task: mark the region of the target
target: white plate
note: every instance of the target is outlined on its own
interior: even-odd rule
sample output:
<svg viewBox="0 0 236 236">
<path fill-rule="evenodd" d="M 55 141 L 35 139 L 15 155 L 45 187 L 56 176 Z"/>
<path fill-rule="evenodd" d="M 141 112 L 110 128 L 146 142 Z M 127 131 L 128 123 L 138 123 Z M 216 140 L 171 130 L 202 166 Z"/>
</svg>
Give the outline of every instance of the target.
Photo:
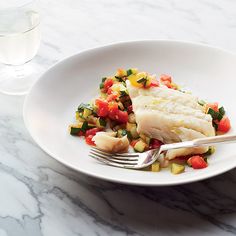
<svg viewBox="0 0 236 236">
<path fill-rule="evenodd" d="M 115 44 L 93 49 L 79 53 L 60 62 L 47 71 L 36 83 L 25 100 L 24 113 L 25 124 L 35 141 L 44 151 L 63 164 L 88 175 L 111 181 L 132 184 L 152 186 L 176 185 L 200 180 L 214 176 L 236 167 L 236 144 L 230 144 L 218 147 L 217 151 L 209 160 L 209 167 L 201 170 L 194 170 L 188 167 L 185 173 L 178 175 L 172 175 L 168 169 L 157 173 L 116 168 L 102 164 L 88 157 L 89 148 L 81 138 L 69 136 L 67 127 L 74 120 L 74 113 L 80 103 L 88 101 L 98 94 L 98 87 L 102 77 L 112 75 L 120 67 L 125 68 L 136 67 L 142 70 L 157 74 L 166 73 L 172 75 L 176 82 L 189 88 L 193 93 L 201 98 L 211 101 L 218 101 L 223 104 L 232 122 L 232 126 L 235 127 L 236 109 L 235 103 L 236 99 L 236 56 L 222 50 L 202 45 L 183 42 L 169 41 L 135 41 Z"/>
</svg>

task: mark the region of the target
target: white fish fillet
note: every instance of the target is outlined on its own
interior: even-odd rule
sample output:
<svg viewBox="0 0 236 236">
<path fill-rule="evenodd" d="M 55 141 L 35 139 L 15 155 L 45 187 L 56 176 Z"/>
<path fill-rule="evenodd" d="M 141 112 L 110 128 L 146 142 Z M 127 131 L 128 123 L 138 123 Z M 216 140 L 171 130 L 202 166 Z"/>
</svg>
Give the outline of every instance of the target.
<svg viewBox="0 0 236 236">
<path fill-rule="evenodd" d="M 118 153 L 127 152 L 129 147 L 129 141 L 127 137 L 127 136 L 120 138 L 115 137 L 116 134 L 113 132 L 98 132 L 93 138 L 92 140 L 94 141 L 97 147 L 105 151 L 110 152 Z"/>
<path fill-rule="evenodd" d="M 131 98 L 137 124 L 137 130 L 139 133 L 143 133 L 151 137 L 156 138 L 165 143 L 170 143 L 195 139 L 215 135 L 215 131 L 212 125 L 212 119 L 210 115 L 204 113 L 203 107 L 198 104 L 198 98 L 192 95 L 164 87 L 155 87 L 148 89 L 142 89 L 132 86 L 129 81 L 126 81 L 129 94 Z M 205 153 L 209 147 L 201 147 L 199 148 L 193 148 L 173 150 L 167 152 L 167 157 L 170 159 L 180 156 Z"/>
</svg>

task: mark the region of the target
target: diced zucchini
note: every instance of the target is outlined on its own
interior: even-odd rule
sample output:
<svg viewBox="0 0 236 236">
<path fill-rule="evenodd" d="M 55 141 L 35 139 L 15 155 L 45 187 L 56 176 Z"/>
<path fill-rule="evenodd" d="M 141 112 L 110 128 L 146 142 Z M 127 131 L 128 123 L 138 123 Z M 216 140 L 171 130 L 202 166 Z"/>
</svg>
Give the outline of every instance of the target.
<svg viewBox="0 0 236 236">
<path fill-rule="evenodd" d="M 99 88 L 102 89 L 104 88 L 104 83 L 100 83 Z"/>
<path fill-rule="evenodd" d="M 127 76 L 130 76 L 132 73 L 132 69 L 128 69 L 126 73 L 127 73 Z"/>
<path fill-rule="evenodd" d="M 132 69 L 128 69 L 127 72 L 127 76 L 131 75 L 132 74 L 137 74 L 138 73 L 138 69 L 136 68 L 130 68 Z"/>
<path fill-rule="evenodd" d="M 126 135 L 127 135 L 127 131 L 122 129 L 119 129 L 117 132 L 117 137 L 121 138 L 122 137 Z"/>
<path fill-rule="evenodd" d="M 215 147 L 214 146 L 210 146 L 207 152 L 203 154 L 206 155 L 210 155 L 214 153 L 215 151 Z"/>
<path fill-rule="evenodd" d="M 69 127 L 69 131 L 71 135 L 76 135 L 80 132 L 79 131 L 83 130 L 81 128 L 83 124 L 82 122 L 78 122 L 77 124 L 70 125 Z"/>
<path fill-rule="evenodd" d="M 83 116 L 82 118 L 82 113 L 81 113 L 77 111 L 76 112 L 76 116 L 75 117 L 77 121 L 79 121 L 83 122 L 84 120 Z"/>
<path fill-rule="evenodd" d="M 151 138 L 143 134 L 140 134 L 140 138 L 148 145 L 150 144 Z"/>
<path fill-rule="evenodd" d="M 83 116 L 83 112 L 76 111 L 76 113 L 75 117 L 77 121 L 79 121 L 83 122 L 84 120 Z"/>
<path fill-rule="evenodd" d="M 77 135 L 81 130 L 81 128 L 70 127 L 70 134 L 73 135 Z"/>
<path fill-rule="evenodd" d="M 140 152 L 144 152 L 146 147 L 146 143 L 145 143 L 141 140 L 140 140 L 135 144 L 134 149 L 135 151 Z"/>
<path fill-rule="evenodd" d="M 89 128 L 88 123 L 87 121 L 84 121 L 81 128 L 82 131 L 85 131 Z"/>
<path fill-rule="evenodd" d="M 135 116 L 134 113 L 130 113 L 128 117 L 128 121 L 131 123 L 135 124 L 136 122 Z"/>
<path fill-rule="evenodd" d="M 76 112 L 76 120 L 79 120 L 80 116 L 79 112 L 77 110 Z"/>
<path fill-rule="evenodd" d="M 97 125 L 99 128 L 106 127 L 106 120 L 100 117 L 97 119 L 98 124 L 97 122 Z"/>
<path fill-rule="evenodd" d="M 160 170 L 160 163 L 158 162 L 154 162 L 151 166 L 151 171 L 154 172 L 159 172 Z"/>
<path fill-rule="evenodd" d="M 78 109 L 76 109 L 80 112 L 83 112 L 85 110 L 83 109 L 88 109 L 92 111 L 93 111 L 93 106 L 92 108 L 91 104 L 89 104 L 81 103 L 78 107 Z"/>
<path fill-rule="evenodd" d="M 138 134 L 136 125 L 132 127 L 130 131 L 131 135 L 133 139 L 137 139 L 139 136 L 139 134 Z"/>
<path fill-rule="evenodd" d="M 93 116 L 94 115 L 89 115 L 86 119 L 87 122 L 91 124 L 95 124 L 93 125 L 96 126 L 98 118 Z"/>
<path fill-rule="evenodd" d="M 211 108 L 209 108 L 207 112 L 207 114 L 210 114 L 213 120 L 219 120 L 220 121 L 223 117 L 221 114 L 221 113 L 215 111 Z"/>
<path fill-rule="evenodd" d="M 83 117 L 86 118 L 84 119 L 89 118 L 87 117 L 91 115 L 93 111 L 89 109 L 85 108 L 83 112 Z"/>
<path fill-rule="evenodd" d="M 136 127 L 136 124 L 131 123 L 127 122 L 126 127 L 126 128 L 129 132 L 133 127 Z"/>
<path fill-rule="evenodd" d="M 175 163 L 172 163 L 171 166 L 171 173 L 174 174 L 179 174 L 183 172 L 184 172 L 185 168 L 185 167 L 186 166 Z"/>
<path fill-rule="evenodd" d="M 219 112 L 223 117 L 225 115 L 225 111 L 223 106 L 219 108 Z"/>
</svg>

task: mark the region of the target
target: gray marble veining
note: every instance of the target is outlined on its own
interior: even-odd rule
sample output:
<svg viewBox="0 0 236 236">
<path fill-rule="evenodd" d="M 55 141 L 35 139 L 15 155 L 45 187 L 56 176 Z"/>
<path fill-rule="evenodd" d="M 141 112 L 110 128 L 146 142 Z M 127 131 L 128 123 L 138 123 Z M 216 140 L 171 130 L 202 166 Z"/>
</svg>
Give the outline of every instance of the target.
<svg viewBox="0 0 236 236">
<path fill-rule="evenodd" d="M 30 137 L 23 123 L 22 112 L 24 97 L 7 96 L 0 94 L 0 184 L 1 188 L 0 201 L 0 236 L 74 236 L 78 235 L 89 236 L 157 235 L 236 235 L 236 174 L 234 170 L 214 178 L 200 182 L 181 186 L 155 188 L 139 187 L 110 183 L 85 176 L 67 168 L 52 159 L 39 148 Z M 88 48 L 118 41 L 138 39 L 160 39 L 158 38 L 195 41 L 214 45 L 236 52 L 236 1 L 232 0 L 156 0 L 102 0 L 98 1 L 92 0 L 41 0 L 43 38 L 39 53 L 32 62 L 39 71 L 44 71 L 56 62 L 67 56 Z"/>
</svg>

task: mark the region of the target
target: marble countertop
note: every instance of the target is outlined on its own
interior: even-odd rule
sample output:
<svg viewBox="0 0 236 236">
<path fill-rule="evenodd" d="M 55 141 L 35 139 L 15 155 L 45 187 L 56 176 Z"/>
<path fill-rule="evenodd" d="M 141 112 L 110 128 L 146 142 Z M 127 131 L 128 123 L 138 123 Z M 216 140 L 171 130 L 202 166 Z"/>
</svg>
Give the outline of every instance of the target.
<svg viewBox="0 0 236 236">
<path fill-rule="evenodd" d="M 23 96 L 9 96 L 0 94 L 0 184 L 1 188 L 0 201 L 0 236 L 71 236 L 80 235 L 87 236 L 100 235 L 104 236 L 147 235 L 236 235 L 236 172 L 233 170 L 212 179 L 186 185 L 171 187 L 138 187 L 111 183 L 88 177 L 69 169 L 52 159 L 36 145 L 25 128 L 22 116 Z M 33 61 L 39 71 L 44 71 L 56 62 L 70 55 L 85 49 L 117 41 L 140 39 L 167 39 L 186 40 L 214 45 L 236 52 L 236 1 L 232 0 L 136 0 L 85 0 L 41 0 L 43 38 L 39 52 Z"/>
</svg>

